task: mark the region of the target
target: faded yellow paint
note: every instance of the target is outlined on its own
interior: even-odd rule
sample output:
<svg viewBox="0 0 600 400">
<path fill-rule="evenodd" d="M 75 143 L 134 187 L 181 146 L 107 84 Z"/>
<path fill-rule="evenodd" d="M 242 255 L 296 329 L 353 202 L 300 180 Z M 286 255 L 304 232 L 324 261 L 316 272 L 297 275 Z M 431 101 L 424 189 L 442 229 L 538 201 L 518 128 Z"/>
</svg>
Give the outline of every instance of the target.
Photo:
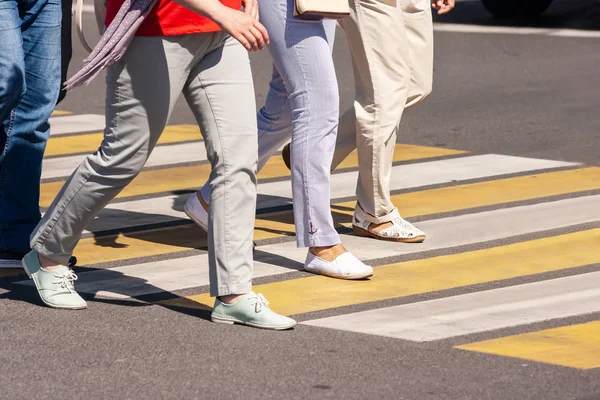
<svg viewBox="0 0 600 400">
<path fill-rule="evenodd" d="M 102 132 L 90 133 L 78 135 L 50 137 L 46 147 L 45 156 L 65 156 L 83 153 L 91 153 L 97 150 L 101 143 L 104 136 Z M 157 144 L 162 144 L 181 143 L 193 141 L 198 141 L 202 139 L 199 128 L 195 125 L 173 125 L 166 128 Z"/>
<path fill-rule="evenodd" d="M 254 290 L 263 293 L 272 302 L 274 310 L 285 315 L 292 315 L 424 293 L 537 274 L 569 268 L 574 268 L 600 262 L 600 229 L 579 232 L 476 251 L 385 265 L 374 268 L 374 277 L 369 281 L 346 281 L 317 276 L 266 284 L 256 286 Z M 201 294 L 181 299 L 174 299 L 163 302 L 162 304 L 185 307 L 196 306 L 202 308 L 212 305 L 213 301 L 208 294 Z"/>
<path fill-rule="evenodd" d="M 589 369 L 600 368 L 600 320 L 592 322 L 506 337 L 458 346 L 456 348 L 466 350 L 515 358 L 581 369 Z"/>
</svg>

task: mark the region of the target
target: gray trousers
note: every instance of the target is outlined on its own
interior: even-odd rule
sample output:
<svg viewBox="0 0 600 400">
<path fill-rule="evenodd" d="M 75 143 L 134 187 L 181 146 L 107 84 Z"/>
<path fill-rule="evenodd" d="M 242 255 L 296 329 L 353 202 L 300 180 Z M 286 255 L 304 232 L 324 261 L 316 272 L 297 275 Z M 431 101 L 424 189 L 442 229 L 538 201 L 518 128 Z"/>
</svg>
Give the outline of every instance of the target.
<svg viewBox="0 0 600 400">
<path fill-rule="evenodd" d="M 165 127 L 178 97 L 183 93 L 196 118 L 204 137 L 208 158 L 212 166 L 208 240 L 211 295 L 243 294 L 251 291 L 252 269 L 252 245 L 256 199 L 256 173 L 258 152 L 255 98 L 248 54 L 240 44 L 222 32 L 167 37 L 136 37 L 122 60 L 108 69 L 107 78 L 106 125 L 103 141 L 97 151 L 86 158 L 66 183 L 32 235 L 30 247 L 54 261 L 66 264 L 88 223 L 141 171 Z"/>
</svg>

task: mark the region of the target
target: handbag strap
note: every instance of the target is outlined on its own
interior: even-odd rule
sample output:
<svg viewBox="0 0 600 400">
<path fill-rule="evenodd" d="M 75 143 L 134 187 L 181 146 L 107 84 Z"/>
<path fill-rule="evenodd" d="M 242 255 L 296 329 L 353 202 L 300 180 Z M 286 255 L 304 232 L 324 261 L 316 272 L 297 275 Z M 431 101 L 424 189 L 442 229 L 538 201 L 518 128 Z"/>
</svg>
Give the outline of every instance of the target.
<svg viewBox="0 0 600 400">
<path fill-rule="evenodd" d="M 79 39 L 85 50 L 89 53 L 91 53 L 92 49 L 89 45 L 85 38 L 83 27 L 83 0 L 76 0 L 75 9 L 75 21 L 76 29 Z"/>
</svg>

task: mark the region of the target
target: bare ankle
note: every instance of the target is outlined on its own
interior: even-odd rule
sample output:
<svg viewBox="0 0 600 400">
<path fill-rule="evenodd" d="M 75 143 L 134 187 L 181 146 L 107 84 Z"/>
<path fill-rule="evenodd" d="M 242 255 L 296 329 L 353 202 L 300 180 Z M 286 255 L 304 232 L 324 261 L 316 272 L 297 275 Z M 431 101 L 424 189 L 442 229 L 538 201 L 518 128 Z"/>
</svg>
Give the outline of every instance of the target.
<svg viewBox="0 0 600 400">
<path fill-rule="evenodd" d="M 245 294 L 231 294 L 229 295 L 219 296 L 220 301 L 227 304 L 234 304 L 238 302 L 239 300 L 245 296 Z"/>
<path fill-rule="evenodd" d="M 38 258 L 42 269 L 51 271 L 52 270 L 56 269 L 67 266 L 54 261 L 40 254 L 38 254 Z"/>
<path fill-rule="evenodd" d="M 333 261 L 340 255 L 347 252 L 344 246 L 340 243 L 335 245 L 329 246 L 314 246 L 309 248 L 309 252 L 314 255 L 329 262 Z"/>
</svg>

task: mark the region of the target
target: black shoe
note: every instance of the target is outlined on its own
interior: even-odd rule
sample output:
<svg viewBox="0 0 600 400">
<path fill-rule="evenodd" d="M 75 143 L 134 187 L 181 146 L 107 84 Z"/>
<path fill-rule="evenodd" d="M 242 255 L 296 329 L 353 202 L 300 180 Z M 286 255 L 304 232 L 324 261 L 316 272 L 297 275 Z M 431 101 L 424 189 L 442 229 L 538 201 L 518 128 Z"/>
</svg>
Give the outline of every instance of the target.
<svg viewBox="0 0 600 400">
<path fill-rule="evenodd" d="M 290 143 L 289 143 L 284 146 L 281 156 L 286 166 L 290 171 L 291 169 L 291 162 Z"/>
</svg>

